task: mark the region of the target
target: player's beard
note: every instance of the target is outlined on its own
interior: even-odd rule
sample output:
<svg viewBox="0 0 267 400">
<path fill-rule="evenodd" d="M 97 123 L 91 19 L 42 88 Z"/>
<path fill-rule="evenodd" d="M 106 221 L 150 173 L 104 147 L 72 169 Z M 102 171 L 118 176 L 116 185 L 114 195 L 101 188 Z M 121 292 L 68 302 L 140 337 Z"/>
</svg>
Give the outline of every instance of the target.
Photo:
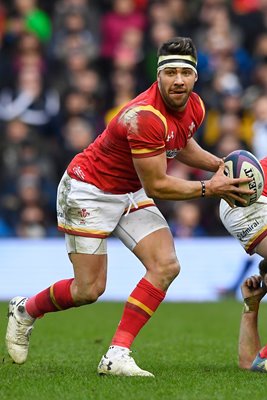
<svg viewBox="0 0 267 400">
<path fill-rule="evenodd" d="M 160 92 L 165 104 L 171 109 L 174 111 L 183 111 L 187 103 L 190 93 L 186 92 L 185 92 L 180 95 L 170 94 L 171 90 L 166 91 L 160 84 L 159 86 Z"/>
<path fill-rule="evenodd" d="M 183 111 L 185 107 L 189 97 L 187 92 L 185 92 L 180 95 L 170 94 L 166 95 L 167 99 L 167 104 L 171 109 L 179 111 Z"/>
</svg>

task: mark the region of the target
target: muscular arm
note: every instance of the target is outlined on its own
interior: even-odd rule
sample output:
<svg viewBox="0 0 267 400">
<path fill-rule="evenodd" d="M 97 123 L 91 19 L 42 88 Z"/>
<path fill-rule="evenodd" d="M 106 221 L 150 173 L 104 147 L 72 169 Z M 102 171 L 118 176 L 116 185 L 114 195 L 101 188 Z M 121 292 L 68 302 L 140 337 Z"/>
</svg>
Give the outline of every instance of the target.
<svg viewBox="0 0 267 400">
<path fill-rule="evenodd" d="M 188 181 L 171 176 L 166 174 L 167 166 L 166 155 L 163 153 L 159 155 L 152 157 L 137 159 L 133 159 L 134 165 L 143 186 L 148 196 L 155 198 L 169 200 L 183 200 L 193 198 L 201 197 L 201 185 L 199 181 Z"/>
<path fill-rule="evenodd" d="M 260 339 L 258 331 L 258 310 L 247 313 L 243 313 L 241 319 L 239 336 L 238 351 L 239 363 L 239 367 L 245 369 L 250 369 L 252 363 L 255 358 L 261 347 Z"/>
<path fill-rule="evenodd" d="M 180 179 L 166 174 L 167 166 L 166 156 L 164 152 L 159 155 L 145 158 L 133 158 L 134 165 L 140 180 L 148 196 L 155 198 L 169 200 L 180 200 L 193 199 L 201 196 L 201 183 L 198 181 L 192 181 Z M 253 193 L 253 191 L 249 191 L 236 186 L 238 183 L 250 181 L 247 179 L 231 179 L 224 175 L 224 163 L 221 161 L 220 167 L 210 180 L 205 181 L 206 185 L 206 196 L 217 196 L 226 200 L 230 206 L 232 206 L 231 199 L 240 201 L 245 204 L 244 200 L 237 194 L 242 193 Z M 190 155 L 194 158 L 194 154 Z"/>
<path fill-rule="evenodd" d="M 210 153 L 199 146 L 197 142 L 192 138 L 188 142 L 186 147 L 180 151 L 176 157 L 177 160 L 189 166 L 213 172 L 216 172 L 219 166 L 221 159 Z"/>
<path fill-rule="evenodd" d="M 258 329 L 258 311 L 261 299 L 266 293 L 266 287 L 261 287 L 261 277 L 257 274 L 246 279 L 242 285 L 241 290 L 245 305 L 241 320 L 240 327 L 238 348 L 239 366 L 244 369 L 250 369 L 251 365 L 260 349 L 261 345 Z"/>
</svg>

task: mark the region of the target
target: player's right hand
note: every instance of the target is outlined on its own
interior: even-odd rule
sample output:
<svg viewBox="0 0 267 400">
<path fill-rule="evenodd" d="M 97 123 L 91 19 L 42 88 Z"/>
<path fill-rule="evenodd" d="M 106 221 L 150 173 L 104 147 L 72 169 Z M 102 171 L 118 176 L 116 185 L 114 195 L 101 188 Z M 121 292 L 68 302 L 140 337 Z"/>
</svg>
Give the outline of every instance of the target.
<svg viewBox="0 0 267 400">
<path fill-rule="evenodd" d="M 251 181 L 251 178 L 233 178 L 227 177 L 224 173 L 224 163 L 222 160 L 217 171 L 212 177 L 209 182 L 209 189 L 214 195 L 223 198 L 229 205 L 232 209 L 235 205 L 235 201 L 239 202 L 245 206 L 246 206 L 247 202 L 242 196 L 242 194 L 252 194 L 255 192 L 249 189 L 243 188 L 238 186 L 239 184 Z"/>
<path fill-rule="evenodd" d="M 241 290 L 243 298 L 255 297 L 260 302 L 267 292 L 267 289 L 265 285 L 262 285 L 262 279 L 260 275 L 253 275 L 246 279 L 243 283 L 241 287 Z"/>
</svg>

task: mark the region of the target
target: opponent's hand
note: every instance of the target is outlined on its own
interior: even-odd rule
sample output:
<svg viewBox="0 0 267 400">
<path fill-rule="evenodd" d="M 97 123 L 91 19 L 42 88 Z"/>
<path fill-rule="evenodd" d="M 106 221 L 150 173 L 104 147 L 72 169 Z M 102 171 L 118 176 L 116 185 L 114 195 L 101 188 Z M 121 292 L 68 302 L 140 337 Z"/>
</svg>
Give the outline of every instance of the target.
<svg viewBox="0 0 267 400">
<path fill-rule="evenodd" d="M 260 302 L 267 292 L 267 287 L 263 284 L 262 279 L 260 275 L 253 275 L 246 279 L 243 283 L 241 287 L 241 289 L 242 295 L 244 299 L 248 298 L 253 297 L 259 302 Z"/>
<path fill-rule="evenodd" d="M 239 195 L 246 194 L 253 194 L 255 191 L 237 186 L 240 184 L 249 182 L 253 179 L 249 178 L 233 178 L 227 177 L 224 173 L 224 168 L 225 168 L 223 160 L 222 160 L 217 171 L 208 182 L 210 185 L 206 185 L 207 195 L 219 197 L 223 199 L 228 203 L 231 208 L 235 207 L 234 202 L 235 200 L 241 203 L 246 207 L 246 200 Z"/>
</svg>

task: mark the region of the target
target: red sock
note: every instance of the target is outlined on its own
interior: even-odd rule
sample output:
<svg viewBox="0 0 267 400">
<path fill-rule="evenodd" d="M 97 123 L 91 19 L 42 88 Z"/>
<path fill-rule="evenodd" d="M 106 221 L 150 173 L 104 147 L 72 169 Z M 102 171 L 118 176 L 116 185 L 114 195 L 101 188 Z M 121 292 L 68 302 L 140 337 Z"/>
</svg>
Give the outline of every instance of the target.
<svg viewBox="0 0 267 400">
<path fill-rule="evenodd" d="M 67 309 L 75 306 L 71 294 L 70 288 L 71 284 L 74 279 L 65 279 L 57 282 L 51 286 L 34 296 L 28 299 L 26 303 L 26 310 L 31 317 L 36 318 L 43 316 L 46 313 L 58 311 Z"/>
<path fill-rule="evenodd" d="M 260 352 L 260 357 L 263 358 L 267 358 L 267 345 L 261 349 Z"/>
<path fill-rule="evenodd" d="M 116 331 L 111 344 L 129 348 L 137 335 L 141 329 L 148 321 L 163 300 L 166 293 L 152 285 L 150 282 L 143 278 L 138 284 L 127 300 L 123 313 L 122 318 Z"/>
</svg>

